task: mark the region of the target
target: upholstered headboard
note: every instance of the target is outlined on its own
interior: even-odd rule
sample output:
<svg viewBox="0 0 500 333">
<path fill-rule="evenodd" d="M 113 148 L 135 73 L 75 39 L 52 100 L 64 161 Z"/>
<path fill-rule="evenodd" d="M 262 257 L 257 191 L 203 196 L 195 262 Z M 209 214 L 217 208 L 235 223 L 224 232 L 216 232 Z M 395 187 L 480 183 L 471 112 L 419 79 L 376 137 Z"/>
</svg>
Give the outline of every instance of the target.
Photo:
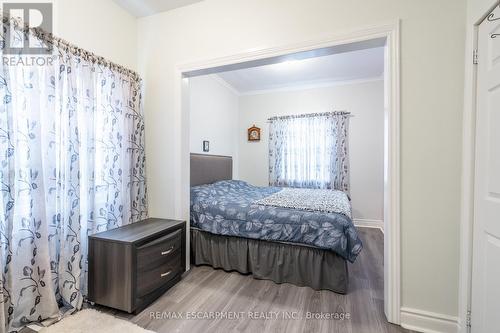
<svg viewBox="0 0 500 333">
<path fill-rule="evenodd" d="M 190 160 L 190 182 L 191 186 L 195 186 L 200 185 L 213 183 L 222 180 L 232 180 L 232 157 L 228 156 L 213 155 L 199 154 L 191 153 Z"/>
</svg>

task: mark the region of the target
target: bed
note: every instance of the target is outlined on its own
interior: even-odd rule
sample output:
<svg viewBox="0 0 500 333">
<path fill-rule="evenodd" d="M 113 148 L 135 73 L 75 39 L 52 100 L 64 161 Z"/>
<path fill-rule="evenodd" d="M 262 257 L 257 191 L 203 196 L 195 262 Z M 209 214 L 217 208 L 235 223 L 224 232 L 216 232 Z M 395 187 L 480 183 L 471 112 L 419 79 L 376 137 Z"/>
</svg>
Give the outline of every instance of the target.
<svg viewBox="0 0 500 333">
<path fill-rule="evenodd" d="M 272 280 L 278 283 L 286 282 L 301 286 L 308 286 L 317 290 L 325 289 L 344 294 L 348 287 L 348 262 L 354 262 L 363 246 L 350 217 L 350 203 L 339 196 L 337 205 L 332 208 L 327 205 L 311 209 L 299 207 L 302 200 L 281 200 L 289 197 L 285 189 L 274 187 L 257 187 L 246 182 L 232 179 L 232 161 L 230 157 L 198 154 L 191 154 L 191 196 L 190 215 L 192 264 L 197 265 L 209 265 L 229 271 L 235 270 L 245 274 L 252 274 L 255 278 Z M 317 204 L 322 200 L 313 200 Z"/>
</svg>

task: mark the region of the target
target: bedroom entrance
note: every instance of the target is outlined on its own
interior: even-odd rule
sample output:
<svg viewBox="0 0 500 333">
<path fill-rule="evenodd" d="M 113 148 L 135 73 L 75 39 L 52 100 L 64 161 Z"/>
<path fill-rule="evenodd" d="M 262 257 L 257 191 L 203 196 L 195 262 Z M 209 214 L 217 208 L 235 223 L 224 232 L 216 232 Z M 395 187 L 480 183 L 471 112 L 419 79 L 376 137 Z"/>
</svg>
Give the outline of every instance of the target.
<svg viewBox="0 0 500 333">
<path fill-rule="evenodd" d="M 204 251 L 203 264 L 247 273 L 245 265 L 255 267 L 255 263 L 219 262 L 227 250 L 219 246 L 215 257 L 203 247 L 204 241 L 213 243 L 225 235 L 224 243 L 243 237 L 245 245 L 236 240 L 232 248 L 267 250 L 269 254 L 281 253 L 286 256 L 307 256 L 320 265 L 331 268 L 323 280 L 334 280 L 337 284 L 325 286 L 314 280 L 317 274 L 300 273 L 300 260 L 287 270 L 267 272 L 251 272 L 255 277 L 340 292 L 360 301 L 366 296 L 375 307 L 371 309 L 385 314 L 389 322 L 398 324 L 400 314 L 399 273 L 399 113 L 397 25 L 389 25 L 320 42 L 308 43 L 293 48 L 271 49 L 179 67 L 178 103 L 183 133 L 181 170 L 179 207 L 182 217 L 191 217 L 193 246 L 197 252 Z M 312 215 L 320 221 L 320 231 L 313 231 L 315 223 L 309 225 L 285 223 L 283 219 L 300 220 L 304 214 Z M 234 207 L 246 205 L 250 195 L 252 204 L 260 204 L 258 210 L 271 215 L 258 218 L 247 218 L 254 213 L 251 208 L 244 212 Z M 345 230 L 346 223 L 356 224 L 359 240 L 353 231 L 329 242 L 340 230 Z M 205 203 L 212 200 L 210 195 L 215 192 L 224 194 L 216 200 L 225 204 L 210 208 Z M 334 194 L 321 208 L 311 197 L 322 198 Z M 328 258 L 319 260 L 310 247 L 319 248 Z M 308 192 L 278 189 L 283 188 L 314 188 Z M 210 239 L 202 240 L 207 231 L 211 231 Z M 362 295 L 361 290 L 371 289 L 370 295 Z M 352 307 L 333 302 L 330 306 Z M 209 188 L 218 184 L 224 185 L 216 190 Z M 344 266 L 354 275 L 348 278 Z M 365 248 L 360 251 L 360 238 Z M 262 252 L 256 252 L 256 256 L 262 258 Z"/>
</svg>

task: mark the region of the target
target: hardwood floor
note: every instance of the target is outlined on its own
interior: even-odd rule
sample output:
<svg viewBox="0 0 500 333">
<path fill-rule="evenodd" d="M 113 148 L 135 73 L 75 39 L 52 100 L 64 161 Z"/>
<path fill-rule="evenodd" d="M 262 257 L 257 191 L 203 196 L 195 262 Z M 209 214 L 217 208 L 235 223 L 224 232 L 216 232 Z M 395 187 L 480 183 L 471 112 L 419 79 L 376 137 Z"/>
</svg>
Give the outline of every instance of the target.
<svg viewBox="0 0 500 333">
<path fill-rule="evenodd" d="M 271 281 L 254 279 L 250 276 L 233 272 L 229 273 L 206 266 L 193 267 L 180 282 L 147 308 L 135 316 L 103 307 L 95 307 L 101 310 L 129 320 L 145 328 L 159 333 L 182 332 L 322 332 L 376 333 L 411 332 L 398 326 L 387 323 L 383 310 L 383 234 L 379 229 L 359 228 L 359 233 L 365 247 L 354 264 L 349 265 L 349 291 L 347 295 L 341 295 L 328 291 L 316 291 L 307 287 L 299 287 L 289 284 L 277 284 Z M 340 314 L 349 315 L 349 319 L 306 319 L 307 312 L 317 315 Z M 207 316 L 211 314 L 221 313 L 227 316 L 232 314 L 234 318 L 193 319 L 196 315 Z M 283 319 L 288 315 L 290 319 Z"/>
</svg>

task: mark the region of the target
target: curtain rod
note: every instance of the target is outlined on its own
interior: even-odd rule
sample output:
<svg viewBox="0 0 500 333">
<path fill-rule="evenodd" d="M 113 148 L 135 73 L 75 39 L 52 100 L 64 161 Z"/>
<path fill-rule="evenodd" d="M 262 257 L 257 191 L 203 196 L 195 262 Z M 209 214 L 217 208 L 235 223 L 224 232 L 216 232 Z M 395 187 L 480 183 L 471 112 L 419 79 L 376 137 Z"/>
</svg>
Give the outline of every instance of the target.
<svg viewBox="0 0 500 333">
<path fill-rule="evenodd" d="M 305 114 L 295 115 L 275 116 L 268 119 L 268 122 L 271 122 L 275 120 L 289 119 L 296 118 L 319 117 L 317 116 L 340 116 L 355 117 L 350 112 L 344 111 L 335 111 L 331 112 L 315 113 Z"/>
<path fill-rule="evenodd" d="M 15 29 L 19 30 L 26 35 L 30 31 L 34 36 L 46 44 L 50 44 L 71 54 L 82 58 L 94 64 L 105 66 L 120 73 L 130 77 L 133 81 L 142 81 L 138 73 L 121 65 L 115 63 L 84 49 L 81 48 L 61 38 L 55 36 L 51 33 L 45 31 L 37 27 L 33 28 L 26 24 L 21 24 L 18 18 L 8 16 L 4 13 L 2 13 L 2 24 L 13 25 Z"/>
</svg>

